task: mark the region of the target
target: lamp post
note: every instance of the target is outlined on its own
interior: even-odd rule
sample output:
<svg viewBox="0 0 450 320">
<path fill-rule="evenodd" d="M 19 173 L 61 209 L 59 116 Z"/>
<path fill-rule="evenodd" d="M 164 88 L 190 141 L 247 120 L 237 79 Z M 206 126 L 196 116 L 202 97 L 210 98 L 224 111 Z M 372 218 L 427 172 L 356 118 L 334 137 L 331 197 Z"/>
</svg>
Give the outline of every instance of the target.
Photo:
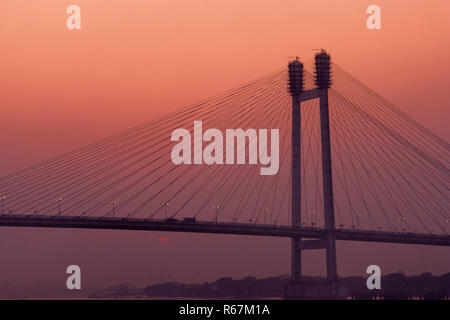
<svg viewBox="0 0 450 320">
<path fill-rule="evenodd" d="M 218 211 L 220 207 L 219 205 L 215 205 L 211 207 L 214 209 L 215 209 L 215 221 L 217 224 L 218 220 Z"/>
<path fill-rule="evenodd" d="M 263 209 L 262 210 L 264 214 L 264 226 L 266 223 L 266 213 L 269 212 L 269 209 L 267 208 Z"/>
<path fill-rule="evenodd" d="M 403 222 L 406 221 L 406 217 L 404 216 L 401 217 L 396 219 L 399 221 L 400 221 L 400 232 L 403 232 L 404 230 L 403 226 Z"/>
<path fill-rule="evenodd" d="M 5 204 L 6 200 L 6 196 L 4 195 L 0 197 L 1 201 L 1 207 L 2 205 L 1 212 L 3 215 L 4 213 Z"/>
<path fill-rule="evenodd" d="M 355 215 L 356 227 L 357 229 L 362 226 L 360 226 L 359 217 L 361 215 L 356 214 Z"/>
<path fill-rule="evenodd" d="M 167 219 L 168 215 L 168 210 L 169 202 L 168 201 L 164 203 L 165 209 L 165 219 Z"/>
<path fill-rule="evenodd" d="M 115 206 L 117 202 L 117 200 L 114 200 L 110 203 L 112 203 L 112 215 L 111 213 L 112 219 L 114 219 L 115 213 Z"/>
<path fill-rule="evenodd" d="M 58 210 L 58 216 L 62 215 L 61 214 L 61 203 L 63 199 L 61 198 L 63 197 L 59 197 L 56 201 L 57 202 Z"/>
<path fill-rule="evenodd" d="M 312 211 L 311 216 L 311 225 L 314 226 L 316 225 L 316 211 Z"/>
</svg>

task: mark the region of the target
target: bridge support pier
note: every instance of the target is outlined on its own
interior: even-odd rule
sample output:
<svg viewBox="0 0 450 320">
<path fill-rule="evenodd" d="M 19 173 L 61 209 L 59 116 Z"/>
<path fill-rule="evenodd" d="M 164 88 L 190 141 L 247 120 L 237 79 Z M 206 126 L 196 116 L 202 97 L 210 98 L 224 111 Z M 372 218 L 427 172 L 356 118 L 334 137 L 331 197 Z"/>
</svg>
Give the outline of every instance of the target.
<svg viewBox="0 0 450 320">
<path fill-rule="evenodd" d="M 291 204 L 291 222 L 292 226 L 301 227 L 301 120 L 300 95 L 303 90 L 303 64 L 297 59 L 289 64 L 289 91 L 292 96 L 292 127 L 291 150 L 292 182 L 291 189 L 292 193 Z M 294 237 L 291 241 L 291 278 L 297 281 L 301 279 L 301 250 L 299 245 L 301 238 Z"/>
<path fill-rule="evenodd" d="M 300 101 L 297 96 L 293 96 L 292 101 L 292 197 L 291 202 L 292 213 L 291 222 L 293 226 L 301 226 L 301 140 L 300 134 L 301 130 L 301 122 Z M 293 279 L 300 280 L 302 275 L 301 264 L 301 250 L 299 244 L 302 238 L 292 238 L 291 243 L 291 274 Z"/>
<path fill-rule="evenodd" d="M 323 50 L 315 56 L 316 76 L 315 82 L 318 87 L 320 104 L 320 121 L 321 137 L 322 159 L 323 192 L 324 208 L 324 216 L 325 228 L 327 233 L 325 237 L 326 248 L 327 279 L 330 281 L 337 281 L 337 265 L 335 233 L 334 196 L 333 195 L 332 171 L 331 152 L 330 130 L 329 117 L 328 90 L 331 85 L 330 68 L 330 56 Z"/>
<path fill-rule="evenodd" d="M 329 123 L 328 90 L 329 89 L 325 88 L 320 90 L 320 111 L 321 133 L 322 159 L 323 192 L 324 204 L 324 208 L 325 228 L 327 233 L 325 237 L 326 249 L 327 280 L 331 281 L 337 281 L 337 263 L 336 250 L 335 227 L 334 205 L 331 162 L 330 130 Z"/>
</svg>

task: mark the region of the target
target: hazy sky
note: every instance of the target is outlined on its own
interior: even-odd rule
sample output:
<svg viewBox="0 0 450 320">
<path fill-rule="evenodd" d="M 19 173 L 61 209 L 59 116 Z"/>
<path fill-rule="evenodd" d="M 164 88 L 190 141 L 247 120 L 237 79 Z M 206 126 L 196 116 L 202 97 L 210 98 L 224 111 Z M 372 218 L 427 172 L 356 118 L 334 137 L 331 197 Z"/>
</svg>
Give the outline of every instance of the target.
<svg viewBox="0 0 450 320">
<path fill-rule="evenodd" d="M 0 0 L 0 176 L 117 132 L 286 66 L 289 56 L 299 56 L 306 60 L 313 58 L 313 48 L 327 48 L 335 62 L 446 140 L 450 138 L 449 120 L 450 54 L 450 2 L 446 0 L 365 1 L 361 0 L 328 1 L 208 0 L 90 0 Z M 0 228 L 0 282 L 27 284 L 54 282 L 65 283 L 65 267 L 69 264 L 80 264 L 84 277 L 82 283 L 95 285 L 129 282 L 141 285 L 161 279 L 192 281 L 210 280 L 222 276 L 271 276 L 289 272 L 289 244 L 287 240 L 208 235 L 143 232 Z M 363 274 L 368 264 L 379 264 L 384 272 L 403 270 L 408 273 L 433 272 L 450 272 L 450 249 L 415 246 L 338 243 L 340 274 Z M 381 30 L 366 29 L 366 7 L 375 3 L 381 7 Z M 66 9 L 72 3 L 81 7 L 81 30 L 68 30 Z M 317 251 L 305 260 L 305 272 L 311 274 L 325 273 L 324 261 Z M 169 237 L 170 244 L 157 244 L 160 236 Z"/>
</svg>

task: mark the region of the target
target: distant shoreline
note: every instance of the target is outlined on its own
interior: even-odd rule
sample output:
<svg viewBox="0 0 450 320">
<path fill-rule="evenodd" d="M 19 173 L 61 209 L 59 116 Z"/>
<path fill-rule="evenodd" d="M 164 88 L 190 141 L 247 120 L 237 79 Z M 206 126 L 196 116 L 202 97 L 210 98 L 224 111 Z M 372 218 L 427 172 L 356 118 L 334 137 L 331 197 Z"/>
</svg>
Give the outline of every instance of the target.
<svg viewBox="0 0 450 320">
<path fill-rule="evenodd" d="M 157 300 L 206 300 L 260 299 L 274 300 L 283 298 L 285 284 L 290 280 L 286 274 L 281 276 L 264 278 L 248 277 L 240 279 L 233 279 L 229 277 L 220 278 L 213 282 L 193 283 L 163 282 L 147 286 L 143 288 L 137 288 L 128 284 L 124 284 L 101 288 L 84 288 L 80 291 L 76 290 L 68 290 L 64 287 L 55 285 L 37 286 L 32 288 L 18 287 L 6 284 L 0 284 L 0 300 L 51 300 L 106 299 L 134 299 Z M 450 296 L 450 273 L 434 277 L 430 272 L 415 276 L 406 276 L 401 273 L 393 273 L 381 277 L 381 288 L 383 292 L 389 295 L 436 298 Z M 371 294 L 366 285 L 366 278 L 358 276 L 341 277 L 340 281 L 347 287 L 350 297 L 366 298 Z M 304 276 L 305 281 L 325 281 L 323 277 L 312 277 Z"/>
</svg>

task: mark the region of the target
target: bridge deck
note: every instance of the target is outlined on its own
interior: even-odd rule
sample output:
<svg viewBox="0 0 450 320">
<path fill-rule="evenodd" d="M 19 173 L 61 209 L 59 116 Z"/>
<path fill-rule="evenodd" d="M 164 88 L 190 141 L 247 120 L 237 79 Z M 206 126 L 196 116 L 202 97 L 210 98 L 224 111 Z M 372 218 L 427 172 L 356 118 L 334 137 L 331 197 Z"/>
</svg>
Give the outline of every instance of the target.
<svg viewBox="0 0 450 320">
<path fill-rule="evenodd" d="M 60 228 L 105 229 L 162 231 L 225 234 L 279 237 L 297 237 L 319 239 L 324 237 L 327 230 L 313 227 L 296 227 L 277 225 L 241 223 L 212 222 L 175 220 L 171 221 L 165 220 L 130 218 L 77 217 L 24 215 L 0 215 L 0 226 L 11 227 L 37 227 Z M 355 230 L 351 229 L 335 229 L 336 240 L 380 242 L 445 246 L 450 246 L 450 236 L 417 233 Z"/>
</svg>

